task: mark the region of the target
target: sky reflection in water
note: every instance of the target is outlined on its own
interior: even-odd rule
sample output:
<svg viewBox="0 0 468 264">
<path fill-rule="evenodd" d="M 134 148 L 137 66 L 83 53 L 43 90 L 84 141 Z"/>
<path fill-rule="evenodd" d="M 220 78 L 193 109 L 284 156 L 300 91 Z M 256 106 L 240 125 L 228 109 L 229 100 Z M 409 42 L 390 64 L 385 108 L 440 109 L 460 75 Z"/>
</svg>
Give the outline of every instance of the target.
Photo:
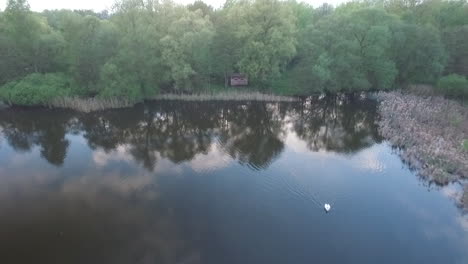
<svg viewBox="0 0 468 264">
<path fill-rule="evenodd" d="M 0 256 L 2 263 L 314 263 L 465 263 L 468 259 L 468 220 L 461 206 L 456 203 L 463 190 L 455 184 L 437 187 L 420 179 L 403 164 L 394 150 L 379 138 L 374 124 L 376 116 L 374 102 L 361 98 L 324 98 L 295 103 L 214 102 L 210 103 L 158 102 L 128 109 L 84 115 L 65 111 L 18 109 L 0 111 Z M 333 209 L 326 215 L 321 207 L 324 202 L 332 203 Z"/>
</svg>

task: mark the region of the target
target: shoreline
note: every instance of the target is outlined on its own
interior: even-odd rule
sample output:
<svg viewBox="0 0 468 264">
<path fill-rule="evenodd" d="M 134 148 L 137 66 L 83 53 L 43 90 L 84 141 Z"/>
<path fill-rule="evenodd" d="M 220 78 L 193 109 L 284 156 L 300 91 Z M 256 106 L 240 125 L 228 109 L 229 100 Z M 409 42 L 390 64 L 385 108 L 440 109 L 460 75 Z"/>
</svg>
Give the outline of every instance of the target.
<svg viewBox="0 0 468 264">
<path fill-rule="evenodd" d="M 437 184 L 445 184 L 468 178 L 468 151 L 464 145 L 468 137 L 468 109 L 455 101 L 436 96 L 425 97 L 397 92 L 378 92 L 375 97 L 379 101 L 378 110 L 380 117 L 377 123 L 380 134 L 391 143 L 391 145 L 399 149 L 399 154 L 402 160 L 412 168 L 416 169 L 419 175 Z"/>
<path fill-rule="evenodd" d="M 138 101 L 133 101 L 124 99 L 112 98 L 107 99 L 93 98 L 67 97 L 54 98 L 52 101 L 42 105 L 35 105 L 55 109 L 68 109 L 85 113 L 108 110 L 112 109 L 129 108 L 145 101 L 172 100 L 187 101 L 252 101 L 275 102 L 294 102 L 300 100 L 298 97 L 277 95 L 257 92 L 234 92 L 207 93 L 191 94 L 174 94 L 170 93 L 166 94 L 162 94 L 146 99 Z M 0 102 L 0 109 L 7 108 L 13 105 Z"/>
<path fill-rule="evenodd" d="M 162 94 L 154 97 L 150 100 L 169 100 L 192 101 L 255 101 L 260 101 L 283 102 L 292 102 L 297 101 L 300 99 L 294 96 L 289 96 L 277 95 L 269 93 L 253 92 L 237 92 L 232 92 L 209 93 L 189 94 Z"/>
</svg>

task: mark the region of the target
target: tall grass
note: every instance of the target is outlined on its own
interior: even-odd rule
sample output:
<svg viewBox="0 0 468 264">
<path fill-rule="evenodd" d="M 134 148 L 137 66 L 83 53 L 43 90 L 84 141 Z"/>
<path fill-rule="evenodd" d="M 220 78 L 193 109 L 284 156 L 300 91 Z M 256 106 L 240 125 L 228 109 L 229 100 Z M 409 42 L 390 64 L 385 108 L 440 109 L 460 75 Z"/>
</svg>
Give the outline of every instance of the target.
<svg viewBox="0 0 468 264">
<path fill-rule="evenodd" d="M 82 112 L 87 112 L 85 113 L 96 111 L 108 109 L 112 109 L 130 107 L 134 105 L 134 102 L 124 99 L 111 98 L 107 99 L 95 98 L 90 98 L 68 97 L 59 97 L 61 98 L 56 98 L 47 104 L 48 107 L 55 108 L 66 108 L 71 109 Z"/>
<path fill-rule="evenodd" d="M 153 100 L 171 100 L 194 101 L 208 101 L 213 100 L 228 101 L 287 101 L 285 102 L 297 101 L 298 99 L 294 97 L 274 95 L 272 94 L 265 94 L 258 92 L 242 92 L 234 91 L 232 92 L 218 92 L 194 94 L 162 94 L 150 99 Z M 60 97 L 52 100 L 46 104 L 47 107 L 54 108 L 67 108 L 82 112 L 90 112 L 109 109 L 132 107 L 136 102 L 126 99 L 108 98 L 110 99 L 94 98 L 64 97 Z"/>
<path fill-rule="evenodd" d="M 290 102 L 299 100 L 296 97 L 284 96 L 270 94 L 266 94 L 258 92 L 240 92 L 235 91 L 231 92 L 219 92 L 211 93 L 189 94 L 162 94 L 155 97 L 152 99 L 159 100 L 172 100 L 195 101 L 207 101 L 211 100 L 228 101 L 285 101 Z"/>
</svg>

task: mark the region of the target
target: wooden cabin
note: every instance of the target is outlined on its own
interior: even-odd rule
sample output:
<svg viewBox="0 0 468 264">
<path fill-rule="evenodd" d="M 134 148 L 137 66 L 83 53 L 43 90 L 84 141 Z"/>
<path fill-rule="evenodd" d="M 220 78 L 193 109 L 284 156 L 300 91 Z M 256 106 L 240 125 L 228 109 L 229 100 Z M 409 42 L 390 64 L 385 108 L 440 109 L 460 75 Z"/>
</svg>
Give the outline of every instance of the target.
<svg viewBox="0 0 468 264">
<path fill-rule="evenodd" d="M 235 73 L 230 76 L 230 85 L 233 86 L 247 86 L 248 84 L 248 79 L 246 75 L 245 74 Z"/>
</svg>

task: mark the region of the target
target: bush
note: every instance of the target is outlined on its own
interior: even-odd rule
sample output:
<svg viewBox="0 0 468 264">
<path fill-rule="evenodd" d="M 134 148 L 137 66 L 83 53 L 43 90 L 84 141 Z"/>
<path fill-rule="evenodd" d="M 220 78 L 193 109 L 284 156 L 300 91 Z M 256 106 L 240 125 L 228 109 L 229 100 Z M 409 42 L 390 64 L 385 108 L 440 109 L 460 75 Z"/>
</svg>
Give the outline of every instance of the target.
<svg viewBox="0 0 468 264">
<path fill-rule="evenodd" d="M 144 96 L 143 92 L 139 84 L 138 79 L 134 74 L 130 73 L 124 74 L 114 63 L 106 63 L 101 70 L 101 81 L 100 88 L 98 91 L 98 96 L 104 99 L 115 98 L 125 99 L 130 101 L 135 102 L 142 100 Z"/>
<path fill-rule="evenodd" d="M 449 96 L 463 97 L 468 96 L 468 80 L 463 76 L 455 74 L 451 74 L 443 77 L 438 81 L 437 86 L 438 91 L 443 94 Z"/>
<path fill-rule="evenodd" d="M 0 88 L 0 100 L 14 104 L 21 105 L 45 105 L 53 99 L 58 97 L 69 96 L 70 94 L 70 80 L 66 75 L 59 73 L 51 73 L 45 74 L 33 73 L 20 80 L 10 82 L 1 87 Z"/>
</svg>

